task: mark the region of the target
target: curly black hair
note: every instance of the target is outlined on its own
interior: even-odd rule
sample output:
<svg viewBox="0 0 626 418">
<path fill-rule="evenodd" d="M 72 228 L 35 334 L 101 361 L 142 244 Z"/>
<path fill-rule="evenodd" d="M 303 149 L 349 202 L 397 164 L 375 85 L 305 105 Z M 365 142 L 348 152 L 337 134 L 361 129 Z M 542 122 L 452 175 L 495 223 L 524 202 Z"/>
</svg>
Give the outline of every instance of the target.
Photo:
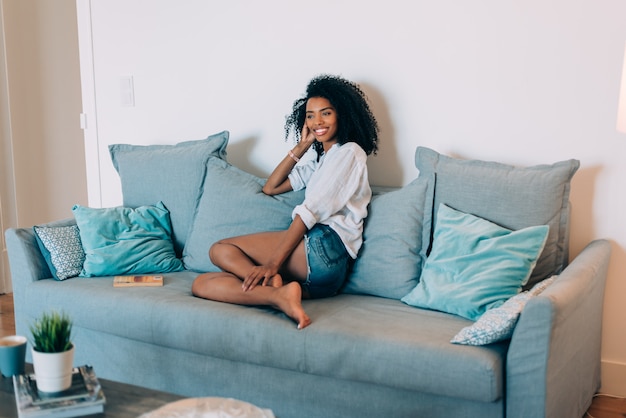
<svg viewBox="0 0 626 418">
<path fill-rule="evenodd" d="M 314 97 L 321 97 L 327 99 L 336 110 L 338 124 L 337 141 L 340 145 L 349 142 L 354 142 L 361 146 L 368 156 L 372 153 L 376 154 L 378 149 L 378 137 L 379 129 L 377 121 L 369 107 L 366 96 L 357 84 L 337 76 L 322 74 L 312 79 L 308 84 L 305 95 L 294 102 L 291 114 L 286 117 L 285 134 L 286 140 L 293 131 L 296 142 L 300 142 L 301 130 L 305 122 L 307 100 Z M 322 144 L 316 141 L 313 146 L 319 157 L 323 152 Z"/>
</svg>

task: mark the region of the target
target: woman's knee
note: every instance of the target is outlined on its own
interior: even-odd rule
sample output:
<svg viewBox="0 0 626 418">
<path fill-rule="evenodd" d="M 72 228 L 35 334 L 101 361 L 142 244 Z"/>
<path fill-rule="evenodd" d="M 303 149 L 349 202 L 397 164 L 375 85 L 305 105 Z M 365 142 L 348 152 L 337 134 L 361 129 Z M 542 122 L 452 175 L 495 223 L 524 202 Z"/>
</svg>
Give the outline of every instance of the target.
<svg viewBox="0 0 626 418">
<path fill-rule="evenodd" d="M 209 250 L 209 257 L 212 263 L 217 265 L 218 261 L 222 259 L 225 255 L 230 245 L 226 243 L 222 240 L 220 240 L 212 245 Z"/>
<path fill-rule="evenodd" d="M 209 253 L 208 253 L 210 261 L 214 263 L 215 261 L 215 257 L 217 256 L 217 252 L 218 252 L 217 246 L 220 245 L 219 242 L 215 242 L 209 249 Z"/>
<path fill-rule="evenodd" d="M 205 283 L 207 280 L 206 274 L 201 274 L 193 281 L 191 289 L 193 295 L 199 297 L 204 297 L 203 294 L 203 290 Z"/>
</svg>

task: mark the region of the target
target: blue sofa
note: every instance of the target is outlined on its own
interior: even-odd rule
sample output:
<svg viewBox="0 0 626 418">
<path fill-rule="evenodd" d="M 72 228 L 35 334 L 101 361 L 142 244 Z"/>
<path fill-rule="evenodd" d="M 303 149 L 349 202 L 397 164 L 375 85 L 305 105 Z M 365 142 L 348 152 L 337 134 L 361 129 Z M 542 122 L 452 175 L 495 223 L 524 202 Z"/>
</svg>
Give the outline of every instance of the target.
<svg viewBox="0 0 626 418">
<path fill-rule="evenodd" d="M 304 198 L 301 192 L 272 197 L 261 194 L 263 180 L 240 170 L 226 162 L 227 131 L 203 140 L 152 146 L 112 145 L 112 160 L 120 175 L 125 207 L 135 208 L 162 201 L 170 214 L 173 250 L 185 269 L 164 274 L 164 287 L 113 288 L 112 277 L 71 277 L 55 281 L 55 268 L 32 228 L 9 229 L 5 232 L 13 283 L 17 333 L 28 335 L 28 326 L 43 310 L 61 309 L 74 319 L 75 364 L 92 364 L 100 377 L 194 397 L 207 396 L 234 397 L 272 410 L 279 417 L 582 417 L 600 384 L 600 351 L 603 296 L 611 245 L 603 239 L 592 242 L 568 265 L 569 186 L 579 163 L 575 160 L 524 168 L 489 162 L 451 158 L 419 146 L 415 154 L 419 177 L 405 187 L 390 189 L 376 188 L 365 227 L 363 248 L 341 293 L 336 297 L 302 302 L 313 323 L 302 331 L 281 313 L 266 307 L 245 307 L 194 298 L 189 289 L 198 272 L 215 270 L 206 254 L 212 242 L 225 236 L 282 228 L 290 221 L 291 208 Z M 515 231 L 544 223 L 550 227 L 542 253 L 516 291 L 526 290 L 550 276 L 553 281 L 543 292 L 527 299 L 507 336 L 485 345 L 451 344 L 456 334 L 481 322 L 443 310 L 412 306 L 401 300 L 418 285 L 436 243 L 437 207 L 442 203 Z M 77 219 L 67 219 L 44 225 L 52 229 L 76 225 Z M 503 306 L 503 300 L 482 308 L 488 312 Z"/>
</svg>

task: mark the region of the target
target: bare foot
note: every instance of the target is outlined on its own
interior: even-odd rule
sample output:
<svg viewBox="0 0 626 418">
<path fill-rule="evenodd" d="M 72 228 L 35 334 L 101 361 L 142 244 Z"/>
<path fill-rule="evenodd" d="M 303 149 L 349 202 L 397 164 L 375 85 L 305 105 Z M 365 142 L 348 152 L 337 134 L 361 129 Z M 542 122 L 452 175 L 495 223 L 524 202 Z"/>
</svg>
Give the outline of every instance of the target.
<svg viewBox="0 0 626 418">
<path fill-rule="evenodd" d="M 311 324 L 311 320 L 310 319 L 303 309 L 301 302 L 301 298 L 302 294 L 300 285 L 296 282 L 291 282 L 277 289 L 277 296 L 276 307 L 283 312 L 297 323 L 297 328 L 302 329 Z"/>
<path fill-rule="evenodd" d="M 276 274 L 267 281 L 265 285 L 271 286 L 277 288 L 281 287 L 283 286 L 283 282 L 282 277 L 280 274 Z"/>
</svg>

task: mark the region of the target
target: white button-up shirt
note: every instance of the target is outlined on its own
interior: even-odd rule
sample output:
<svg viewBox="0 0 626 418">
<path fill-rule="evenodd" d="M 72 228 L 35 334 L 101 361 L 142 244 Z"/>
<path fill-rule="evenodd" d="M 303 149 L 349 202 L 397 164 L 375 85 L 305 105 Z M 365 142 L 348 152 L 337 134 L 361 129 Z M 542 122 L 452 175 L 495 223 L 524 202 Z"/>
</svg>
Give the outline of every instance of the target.
<svg viewBox="0 0 626 418">
<path fill-rule="evenodd" d="M 371 189 L 369 183 L 366 163 L 367 155 L 359 145 L 351 141 L 343 145 L 335 144 L 321 157 L 319 162 L 312 160 L 296 165 L 289 175 L 289 179 L 293 190 L 299 190 L 306 187 L 305 196 L 303 203 L 295 207 L 292 214 L 292 219 L 298 214 L 309 230 L 317 223 L 327 224 L 338 234 L 352 258 L 356 258 L 362 243 L 363 221 L 367 214 L 367 207 L 371 199 Z"/>
</svg>

